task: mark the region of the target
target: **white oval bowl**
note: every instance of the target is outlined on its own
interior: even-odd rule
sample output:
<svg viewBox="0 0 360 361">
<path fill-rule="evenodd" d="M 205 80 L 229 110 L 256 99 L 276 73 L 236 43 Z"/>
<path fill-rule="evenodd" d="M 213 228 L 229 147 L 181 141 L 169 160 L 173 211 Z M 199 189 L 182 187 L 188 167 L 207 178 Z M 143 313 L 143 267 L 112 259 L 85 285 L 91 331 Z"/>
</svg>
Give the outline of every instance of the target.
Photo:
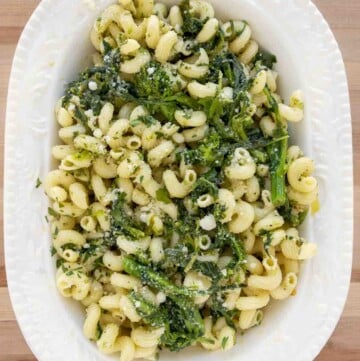
<svg viewBox="0 0 360 361">
<path fill-rule="evenodd" d="M 292 142 L 300 145 L 316 162 L 316 175 L 320 184 L 321 211 L 302 226 L 305 237 L 318 243 L 319 249 L 318 255 L 302 267 L 297 296 L 283 302 L 274 302 L 266 311 L 262 325 L 239 337 L 236 347 L 226 353 L 210 353 L 191 348 L 178 353 L 161 352 L 161 361 L 190 358 L 195 361 L 235 360 L 278 361 L 306 361 L 313 360 L 329 338 L 341 314 L 349 287 L 352 261 L 353 217 L 352 150 L 351 122 L 347 82 L 342 58 L 335 40 L 326 22 L 310 0 L 241 0 L 212 0 L 218 16 L 223 19 L 246 19 L 254 31 L 254 37 L 265 48 L 277 55 L 281 94 L 287 98 L 294 89 L 303 89 L 305 96 L 306 112 L 305 121 L 292 127 Z M 49 151 L 56 140 L 56 126 L 53 113 L 54 105 L 63 92 L 65 84 L 74 79 L 87 63 L 91 49 L 88 38 L 89 30 L 102 9 L 115 0 L 43 0 L 28 22 L 17 47 L 10 79 L 6 124 L 5 174 L 5 249 L 8 284 L 14 309 L 23 334 L 33 352 L 40 361 L 74 361 L 111 360 L 116 358 L 103 355 L 82 334 L 83 313 L 80 306 L 61 297 L 54 284 L 55 266 L 49 252 L 51 241 L 48 226 L 44 218 L 47 211 L 48 202 L 41 188 L 35 188 L 37 178 L 43 179 L 53 165 Z"/>
</svg>

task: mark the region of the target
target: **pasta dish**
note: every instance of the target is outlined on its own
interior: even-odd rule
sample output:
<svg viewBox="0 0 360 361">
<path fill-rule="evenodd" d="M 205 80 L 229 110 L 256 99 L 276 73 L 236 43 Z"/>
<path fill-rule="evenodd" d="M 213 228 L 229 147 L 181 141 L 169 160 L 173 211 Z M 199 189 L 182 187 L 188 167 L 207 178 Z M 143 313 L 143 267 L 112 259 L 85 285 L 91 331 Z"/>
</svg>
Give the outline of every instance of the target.
<svg viewBox="0 0 360 361">
<path fill-rule="evenodd" d="M 93 61 L 69 86 L 55 108 L 61 143 L 51 149 L 59 167 L 49 172 L 44 182 L 45 191 L 50 199 L 49 216 L 53 241 L 52 253 L 56 258 L 56 285 L 62 295 L 80 302 L 84 307 L 84 333 L 104 354 L 115 354 L 123 361 L 139 358 L 155 360 L 161 348 L 177 351 L 196 344 L 207 350 L 229 350 L 236 344 L 236 335 L 261 323 L 265 307 L 269 304 L 295 295 L 301 262 L 315 255 L 317 246 L 301 237 L 298 228 L 308 213 L 318 210 L 318 183 L 312 175 L 314 164 L 297 145 L 290 145 L 288 123 L 301 121 L 305 115 L 302 91 L 294 91 L 289 100 L 285 102 L 277 92 L 276 57 L 261 48 L 253 38 L 250 25 L 244 20 L 219 21 L 211 4 L 201 0 L 184 0 L 178 5 L 169 7 L 151 0 L 120 0 L 101 12 L 89 35 L 94 48 Z"/>
</svg>

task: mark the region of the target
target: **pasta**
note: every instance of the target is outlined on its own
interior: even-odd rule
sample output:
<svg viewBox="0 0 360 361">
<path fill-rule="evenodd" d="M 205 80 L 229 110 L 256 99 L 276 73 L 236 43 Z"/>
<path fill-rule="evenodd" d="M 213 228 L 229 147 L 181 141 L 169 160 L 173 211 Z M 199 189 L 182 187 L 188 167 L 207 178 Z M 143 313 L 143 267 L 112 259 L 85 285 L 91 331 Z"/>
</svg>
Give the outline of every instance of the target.
<svg viewBox="0 0 360 361">
<path fill-rule="evenodd" d="M 102 12 L 91 30 L 90 38 L 95 50 L 93 67 L 87 69 L 69 85 L 54 109 L 61 143 L 51 149 L 59 168 L 50 171 L 44 181 L 44 189 L 51 203 L 48 216 L 53 241 L 52 252 L 56 257 L 56 286 L 63 296 L 80 302 L 86 309 L 83 332 L 104 354 L 115 354 L 122 361 L 142 358 L 155 361 L 160 348 L 176 351 L 196 344 L 207 350 L 229 350 L 235 345 L 237 333 L 260 325 L 269 303 L 295 296 L 302 262 L 316 255 L 317 245 L 304 239 L 297 231 L 313 203 L 317 204 L 319 191 L 314 162 L 295 145 L 289 146 L 288 123 L 301 121 L 304 117 L 304 97 L 301 91 L 294 91 L 286 105 L 277 92 L 277 73 L 274 68 L 275 57 L 263 51 L 252 37 L 251 25 L 243 20 L 220 21 L 211 5 L 203 0 L 185 0 L 171 7 L 149 0 L 118 0 Z"/>
</svg>

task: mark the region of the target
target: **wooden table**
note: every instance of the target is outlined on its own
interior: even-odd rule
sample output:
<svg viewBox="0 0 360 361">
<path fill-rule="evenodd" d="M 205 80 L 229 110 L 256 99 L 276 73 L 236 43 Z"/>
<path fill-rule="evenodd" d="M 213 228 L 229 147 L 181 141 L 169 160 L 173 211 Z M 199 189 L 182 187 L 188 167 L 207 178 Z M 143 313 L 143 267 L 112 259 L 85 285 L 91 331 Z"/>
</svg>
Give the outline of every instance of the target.
<svg viewBox="0 0 360 361">
<path fill-rule="evenodd" d="M 314 0 L 330 24 L 341 47 L 346 64 L 348 74 L 352 104 L 355 177 L 355 203 L 358 204 L 360 200 L 360 0 Z M 333 335 L 317 359 L 317 361 L 360 361 L 360 223 L 360 209 L 355 207 L 355 247 L 353 269 L 350 293 L 343 315 Z M 25 24 L 31 13 L 39 2 L 38 0 L 0 0 L 0 120 L 0 134 L 1 147 L 3 142 L 6 96 L 9 75 L 12 59 L 17 41 Z M 27 346 L 16 322 L 10 303 L 5 275 L 3 243 L 1 229 L 0 249 L 0 361 L 32 361 L 36 360 Z M 3 217 L 2 208 L 0 212 L 1 228 Z M 1 170 L 3 163 L 3 155 L 1 151 Z M 1 192 L 3 188 L 2 174 L 1 175 Z M 1 204 L 3 195 L 0 191 Z"/>
</svg>

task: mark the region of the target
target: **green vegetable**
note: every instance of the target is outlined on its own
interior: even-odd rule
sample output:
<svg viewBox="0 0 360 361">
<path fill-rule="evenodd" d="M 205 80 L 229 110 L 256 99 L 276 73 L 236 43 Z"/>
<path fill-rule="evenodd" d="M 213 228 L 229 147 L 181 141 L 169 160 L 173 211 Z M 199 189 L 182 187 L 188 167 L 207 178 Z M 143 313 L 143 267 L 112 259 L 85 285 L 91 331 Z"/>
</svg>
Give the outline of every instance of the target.
<svg viewBox="0 0 360 361">
<path fill-rule="evenodd" d="M 251 156 L 252 156 L 257 164 L 260 163 L 262 163 L 263 164 L 268 162 L 268 154 L 264 151 L 256 149 L 250 151 Z"/>
<path fill-rule="evenodd" d="M 157 121 L 153 116 L 149 115 L 143 115 L 145 116 L 140 116 L 137 118 L 130 121 L 130 125 L 133 127 L 136 127 L 137 125 L 144 124 L 148 127 L 149 127 L 156 124 L 157 122 Z"/>
<path fill-rule="evenodd" d="M 210 64 L 210 69 L 207 81 L 217 82 L 221 85 L 224 77 L 234 90 L 234 94 L 233 99 L 224 98 L 220 93 L 214 98 L 208 98 L 202 99 L 198 102 L 203 105 L 203 109 L 206 113 L 210 124 L 213 125 L 222 138 L 233 141 L 237 141 L 247 138 L 242 136 L 244 134 L 238 134 L 238 127 L 234 129 L 234 124 L 239 124 L 239 117 L 246 115 L 250 103 L 245 92 L 248 86 L 248 81 L 244 71 L 243 65 L 239 61 L 235 55 L 229 52 L 223 52 L 214 57 Z"/>
<path fill-rule="evenodd" d="M 241 92 L 245 91 L 248 85 L 247 78 L 245 74 L 243 66 L 236 56 L 230 52 L 224 52 L 215 56 L 212 60 L 210 64 L 210 73 L 208 81 L 218 82 L 223 76 L 228 80 L 230 86 L 234 88 L 235 97 Z"/>
<path fill-rule="evenodd" d="M 203 110 L 206 114 L 209 122 L 215 129 L 222 139 L 234 141 L 238 140 L 238 138 L 232 130 L 229 125 L 224 122 L 224 120 L 229 119 L 227 115 L 230 111 L 231 107 L 231 103 L 227 99 L 225 100 L 218 95 L 213 98 L 211 97 L 202 99 L 198 102 L 203 106 Z"/>
<path fill-rule="evenodd" d="M 242 147 L 250 151 L 253 150 L 264 148 L 271 146 L 276 146 L 282 142 L 287 141 L 289 137 L 287 134 L 273 139 L 266 139 L 257 129 L 247 134 L 248 139 L 244 141 L 240 140 L 236 142 L 229 142 L 227 138 L 224 139 L 218 132 L 213 129 L 211 129 L 208 135 L 199 143 L 195 149 L 186 149 L 177 155 L 184 157 L 185 164 L 199 165 L 215 168 L 220 167 L 229 156 L 232 155 L 236 148 Z"/>
<path fill-rule="evenodd" d="M 117 199 L 113 202 L 111 212 L 111 233 L 110 238 L 116 238 L 117 236 L 122 234 L 133 239 L 139 239 L 145 237 L 144 226 L 142 223 L 137 223 L 131 215 L 126 212 L 127 207 L 126 202 L 126 194 L 121 192 L 117 194 Z"/>
<path fill-rule="evenodd" d="M 304 221 L 309 211 L 309 207 L 301 207 L 295 203 L 292 203 L 287 199 L 284 205 L 278 209 L 280 214 L 285 220 L 287 223 L 293 227 L 297 227 L 301 225 Z"/>
<path fill-rule="evenodd" d="M 238 112 L 233 109 L 230 120 L 230 126 L 232 130 L 237 136 L 240 139 L 244 141 L 248 141 L 249 137 L 248 133 L 252 128 L 254 124 L 254 121 L 252 117 L 251 109 L 250 104 L 250 100 L 247 94 L 240 92 L 237 97 L 238 107 Z"/>
<path fill-rule="evenodd" d="M 265 86 L 264 92 L 267 98 L 269 104 L 269 108 L 275 120 L 277 126 L 276 135 L 285 138 L 277 142 L 276 142 L 267 146 L 267 151 L 270 161 L 271 190 L 272 203 L 277 207 L 283 205 L 287 200 L 285 179 L 286 171 L 286 164 L 288 144 L 288 134 L 285 126 L 280 116 L 277 102 L 273 97 L 269 89 Z"/>
<path fill-rule="evenodd" d="M 216 245 L 221 247 L 225 246 L 229 246 L 232 250 L 234 258 L 234 260 L 228 265 L 227 269 L 232 269 L 236 267 L 245 263 L 246 258 L 246 254 L 243 243 L 239 236 L 229 232 L 225 226 L 218 224 L 216 231 L 215 239 Z"/>
<path fill-rule="evenodd" d="M 209 194 L 215 199 L 217 198 L 219 189 L 219 185 L 223 182 L 223 178 L 221 174 L 214 168 L 209 171 L 198 178 L 195 183 L 193 191 L 191 193 L 191 199 L 195 202 L 200 196 L 205 194 Z"/>
<path fill-rule="evenodd" d="M 288 146 L 288 139 L 284 139 L 281 142 L 275 143 L 267 147 L 267 149 L 270 161 L 271 188 L 271 194 L 272 202 L 275 207 L 281 206 L 285 203 L 287 198 L 286 193 L 285 177 L 286 173 L 286 158 Z"/>
<path fill-rule="evenodd" d="M 143 67 L 140 72 L 135 75 L 134 82 L 135 87 L 138 97 L 142 97 L 150 100 L 153 98 L 157 99 L 170 96 L 174 94 L 174 87 L 169 75 L 164 68 L 160 63 L 155 61 L 151 61 Z"/>
<path fill-rule="evenodd" d="M 223 306 L 224 300 L 222 299 L 220 294 L 216 293 L 214 293 L 210 299 L 210 310 L 212 315 L 215 319 L 215 320 L 219 318 L 224 317 L 226 322 L 230 327 L 234 327 L 234 319 L 239 313 L 239 311 L 235 309 L 234 310 L 230 310 L 226 308 Z"/>
<path fill-rule="evenodd" d="M 190 8 L 190 0 L 183 0 L 179 5 L 181 12 L 183 20 L 183 24 L 181 28 L 182 31 L 185 38 L 189 38 L 191 39 L 195 38 L 198 33 L 200 32 L 205 22 L 196 17 L 191 13 Z"/>
<path fill-rule="evenodd" d="M 107 102 L 112 103 L 117 110 L 124 102 L 135 101 L 134 89 L 132 85 L 123 80 L 119 77 L 120 55 L 119 49 L 109 51 L 104 58 L 104 66 L 99 66 L 89 67 L 80 75 L 78 80 L 71 82 L 66 89 L 63 105 L 66 106 L 74 95 L 80 97 L 80 108 L 78 105 L 75 110 L 75 116 L 88 130 L 87 123 L 88 118 L 84 113 L 85 110 L 92 109 L 95 115 L 99 114 L 103 105 Z M 89 89 L 89 81 L 97 83 L 97 89 L 94 91 Z"/>
<path fill-rule="evenodd" d="M 189 251 L 187 247 L 182 244 L 179 243 L 172 248 L 169 247 L 164 250 L 165 255 L 165 259 L 163 263 L 163 267 L 168 270 L 182 270 L 186 267 L 190 260 Z"/>
<path fill-rule="evenodd" d="M 185 298 L 181 296 L 175 299 L 171 297 L 166 303 L 168 318 L 169 321 L 166 325 L 166 330 L 162 340 L 163 344 L 171 350 L 169 351 L 178 351 L 193 344 L 204 335 L 205 329 L 203 320 L 197 306 Z"/>
<path fill-rule="evenodd" d="M 223 277 L 224 277 L 216 263 L 212 262 L 205 262 L 195 261 L 192 267 L 193 270 L 199 272 L 208 277 L 212 280 L 212 284 L 213 284 L 212 288 L 214 288 Z"/>
<path fill-rule="evenodd" d="M 130 256 L 125 256 L 123 262 L 123 266 L 125 271 L 129 274 L 140 279 L 143 283 L 162 291 L 169 296 L 176 297 L 180 296 L 191 297 L 200 293 L 191 290 L 185 287 L 179 287 L 174 284 L 163 275 L 159 272 L 154 270 L 150 267 L 140 263 Z"/>
<path fill-rule="evenodd" d="M 213 132 L 213 133 L 207 136 L 195 149 L 191 150 L 185 150 L 182 155 L 186 164 L 201 164 L 205 166 L 221 165 L 223 157 L 219 156 L 220 145 L 221 139 L 217 133 Z"/>
<path fill-rule="evenodd" d="M 260 62 L 261 64 L 262 65 L 270 69 L 273 69 L 274 64 L 278 61 L 277 60 L 276 56 L 270 53 L 265 51 L 266 50 L 262 50 L 258 52 L 254 60 L 254 63 Z"/>
<path fill-rule="evenodd" d="M 130 300 L 134 305 L 138 314 L 140 315 L 145 323 L 153 327 L 160 327 L 165 325 L 167 319 L 166 317 L 166 313 L 159 309 L 159 307 L 146 299 L 139 293 L 132 291 L 128 296 Z"/>
<path fill-rule="evenodd" d="M 129 295 L 130 300 L 134 305 L 137 311 L 145 323 L 152 327 L 165 327 L 165 331 L 161 339 L 161 345 L 167 347 L 172 351 L 178 351 L 190 345 L 198 340 L 204 333 L 204 324 L 199 311 L 196 306 L 188 299 L 182 297 L 168 298 L 165 303 L 158 306 L 148 301 L 138 293 L 133 291 Z"/>
</svg>

